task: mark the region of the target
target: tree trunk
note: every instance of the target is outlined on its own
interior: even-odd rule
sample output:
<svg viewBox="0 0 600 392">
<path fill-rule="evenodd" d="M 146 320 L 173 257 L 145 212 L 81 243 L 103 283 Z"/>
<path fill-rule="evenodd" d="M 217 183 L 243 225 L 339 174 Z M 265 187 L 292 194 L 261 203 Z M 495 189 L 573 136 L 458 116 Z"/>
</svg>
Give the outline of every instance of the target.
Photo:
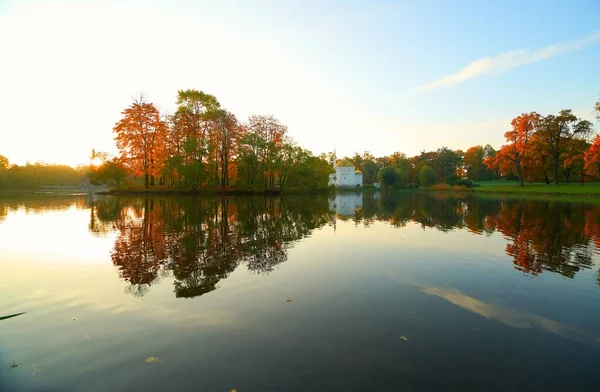
<svg viewBox="0 0 600 392">
<path fill-rule="evenodd" d="M 570 183 L 571 168 L 567 169 L 565 171 L 566 182 L 569 183 Z"/>
<path fill-rule="evenodd" d="M 147 173 L 145 173 L 144 178 L 145 184 L 145 188 L 148 188 L 149 186 L 149 174 Z"/>
<path fill-rule="evenodd" d="M 554 185 L 558 185 L 559 162 L 559 156 L 558 152 L 554 152 L 556 153 L 553 153 L 553 183 Z"/>
<path fill-rule="evenodd" d="M 520 163 L 520 161 L 519 159 L 516 163 L 517 175 L 519 183 L 519 187 L 524 187 L 524 183 L 523 179 L 522 170 Z"/>
</svg>

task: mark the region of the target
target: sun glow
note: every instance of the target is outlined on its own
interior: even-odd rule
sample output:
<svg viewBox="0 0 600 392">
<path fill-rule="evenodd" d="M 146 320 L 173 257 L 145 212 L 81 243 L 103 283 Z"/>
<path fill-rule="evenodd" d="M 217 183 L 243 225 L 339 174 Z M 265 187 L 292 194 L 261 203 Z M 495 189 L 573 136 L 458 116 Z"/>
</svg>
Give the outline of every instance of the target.
<svg viewBox="0 0 600 392">
<path fill-rule="evenodd" d="M 103 163 L 103 159 L 99 158 L 100 157 L 96 157 L 91 160 L 91 165 L 95 167 L 101 166 Z"/>
</svg>

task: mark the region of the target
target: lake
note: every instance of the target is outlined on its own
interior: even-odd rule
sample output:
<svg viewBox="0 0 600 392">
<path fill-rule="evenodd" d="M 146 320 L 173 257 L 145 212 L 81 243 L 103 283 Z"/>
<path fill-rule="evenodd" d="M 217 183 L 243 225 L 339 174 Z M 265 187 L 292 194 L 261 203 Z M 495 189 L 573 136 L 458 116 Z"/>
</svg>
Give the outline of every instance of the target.
<svg viewBox="0 0 600 392">
<path fill-rule="evenodd" d="M 597 391 L 600 384 L 600 255 L 600 204 L 451 195 L 443 193 L 364 193 L 282 197 L 170 197 L 62 196 L 56 195 L 0 196 L 0 317 L 26 312 L 0 321 L 0 389 L 8 391 L 379 391 L 567 391 Z"/>
</svg>

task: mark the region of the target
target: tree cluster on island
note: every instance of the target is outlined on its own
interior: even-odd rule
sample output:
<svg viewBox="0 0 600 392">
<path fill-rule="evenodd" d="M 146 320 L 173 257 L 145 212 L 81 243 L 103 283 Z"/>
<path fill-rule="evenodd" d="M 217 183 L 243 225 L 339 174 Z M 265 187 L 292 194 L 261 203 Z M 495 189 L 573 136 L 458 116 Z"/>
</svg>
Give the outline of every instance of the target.
<svg viewBox="0 0 600 392">
<path fill-rule="evenodd" d="M 235 115 L 223 108 L 215 96 L 196 90 L 180 90 L 177 95 L 177 111 L 173 114 L 161 114 L 154 105 L 141 96 L 122 112 L 122 118 L 113 129 L 119 156 L 90 171 L 90 179 L 96 183 L 107 183 L 119 187 L 135 178 L 139 178 L 144 188 L 156 186 L 173 189 L 185 189 L 195 191 L 200 189 L 245 190 L 257 192 L 272 190 L 315 190 L 327 188 L 331 168 L 323 156 L 317 157 L 307 150 L 297 145 L 287 134 L 287 127 L 271 115 L 252 115 L 242 124 Z"/>
</svg>

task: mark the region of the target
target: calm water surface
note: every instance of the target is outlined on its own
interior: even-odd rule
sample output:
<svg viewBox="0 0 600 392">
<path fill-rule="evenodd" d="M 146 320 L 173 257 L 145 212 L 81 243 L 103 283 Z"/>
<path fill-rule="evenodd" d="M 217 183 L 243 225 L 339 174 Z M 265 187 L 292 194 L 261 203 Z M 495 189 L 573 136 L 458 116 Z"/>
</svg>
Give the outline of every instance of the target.
<svg viewBox="0 0 600 392">
<path fill-rule="evenodd" d="M 23 311 L 27 313 L 0 321 L 0 389 L 8 391 L 312 391 L 514 391 L 599 391 L 600 379 L 600 291 L 598 271 L 600 264 L 600 204 L 460 197 L 442 195 L 349 193 L 330 198 L 322 196 L 274 198 L 143 198 L 59 196 L 0 197 L 0 317 Z"/>
</svg>

